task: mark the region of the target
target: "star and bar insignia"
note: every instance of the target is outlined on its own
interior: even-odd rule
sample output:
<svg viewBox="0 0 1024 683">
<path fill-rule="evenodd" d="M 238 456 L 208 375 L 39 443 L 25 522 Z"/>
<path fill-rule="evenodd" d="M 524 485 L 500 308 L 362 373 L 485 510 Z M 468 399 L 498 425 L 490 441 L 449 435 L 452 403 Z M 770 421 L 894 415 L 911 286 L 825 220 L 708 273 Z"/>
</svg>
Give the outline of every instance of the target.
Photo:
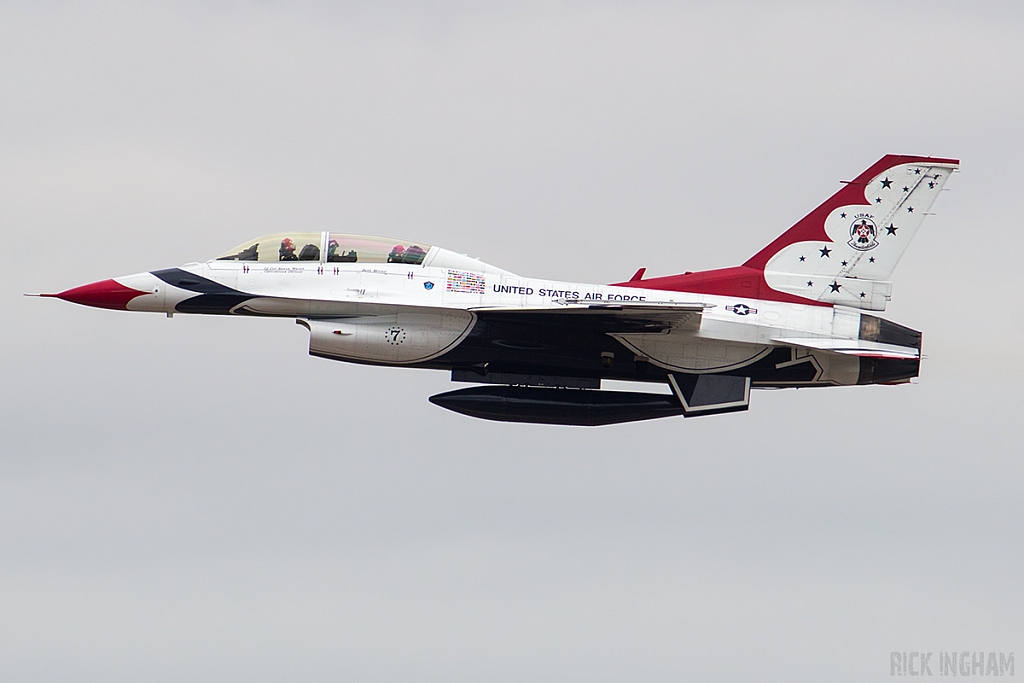
<svg viewBox="0 0 1024 683">
<path fill-rule="evenodd" d="M 735 305 L 726 306 L 726 310 L 742 316 L 750 314 L 756 314 L 758 309 L 752 308 L 745 304 L 740 303 Z"/>
</svg>

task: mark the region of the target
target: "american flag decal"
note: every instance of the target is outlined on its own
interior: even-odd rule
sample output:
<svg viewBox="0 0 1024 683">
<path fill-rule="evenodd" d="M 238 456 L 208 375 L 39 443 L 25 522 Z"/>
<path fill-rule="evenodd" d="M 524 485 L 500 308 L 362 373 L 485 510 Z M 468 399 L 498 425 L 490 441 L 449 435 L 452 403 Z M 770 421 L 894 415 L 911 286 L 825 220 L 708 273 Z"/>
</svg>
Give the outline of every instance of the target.
<svg viewBox="0 0 1024 683">
<path fill-rule="evenodd" d="M 456 292 L 482 294 L 485 292 L 485 280 L 484 276 L 473 273 L 453 270 L 448 270 L 446 289 L 450 292 Z"/>
</svg>

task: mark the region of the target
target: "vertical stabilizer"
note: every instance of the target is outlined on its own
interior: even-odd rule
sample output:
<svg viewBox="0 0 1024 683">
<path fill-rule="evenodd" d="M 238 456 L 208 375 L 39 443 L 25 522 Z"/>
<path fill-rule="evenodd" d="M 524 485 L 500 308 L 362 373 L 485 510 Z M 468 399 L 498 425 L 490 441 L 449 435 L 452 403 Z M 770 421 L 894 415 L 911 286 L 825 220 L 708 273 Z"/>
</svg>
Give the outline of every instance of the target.
<svg viewBox="0 0 1024 683">
<path fill-rule="evenodd" d="M 744 264 L 748 268 L 763 269 L 765 281 L 771 289 L 826 303 L 838 304 L 871 310 L 884 310 L 891 293 L 890 275 L 952 172 L 957 169 L 959 161 L 952 159 L 888 155 L 856 178 Z"/>
</svg>

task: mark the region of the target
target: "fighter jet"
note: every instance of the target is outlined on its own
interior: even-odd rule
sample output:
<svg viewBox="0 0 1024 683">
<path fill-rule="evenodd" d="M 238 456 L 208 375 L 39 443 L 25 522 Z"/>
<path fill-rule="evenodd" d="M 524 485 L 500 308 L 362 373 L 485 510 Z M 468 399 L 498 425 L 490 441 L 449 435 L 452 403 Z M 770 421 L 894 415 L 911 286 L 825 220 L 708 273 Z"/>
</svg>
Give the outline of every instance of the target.
<svg viewBox="0 0 1024 683">
<path fill-rule="evenodd" d="M 751 389 L 907 383 L 919 374 L 922 333 L 873 314 L 884 310 L 892 292 L 891 273 L 959 161 L 952 159 L 887 154 L 740 266 L 647 278 L 642 267 L 628 280 L 607 285 L 553 281 L 520 276 L 476 259 L 421 242 L 326 231 L 281 233 L 250 240 L 212 260 L 105 280 L 47 296 L 84 305 L 117 310 L 293 318 L 309 331 L 310 355 L 356 363 L 445 370 L 453 381 L 478 385 L 429 397 L 435 405 L 469 416 L 502 421 L 593 426 L 680 415 L 690 417 L 748 410 Z M 626 380 L 668 385 L 662 392 L 601 391 L 602 380 Z"/>
</svg>

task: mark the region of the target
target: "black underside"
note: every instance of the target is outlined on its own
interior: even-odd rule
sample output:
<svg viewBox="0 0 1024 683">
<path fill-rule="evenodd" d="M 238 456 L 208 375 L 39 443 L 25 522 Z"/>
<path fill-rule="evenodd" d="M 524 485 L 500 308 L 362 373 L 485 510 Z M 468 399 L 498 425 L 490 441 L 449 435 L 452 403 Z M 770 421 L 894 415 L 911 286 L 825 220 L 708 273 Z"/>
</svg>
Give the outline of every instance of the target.
<svg viewBox="0 0 1024 683">
<path fill-rule="evenodd" d="M 570 377 L 666 383 L 669 372 L 636 355 L 607 333 L 611 331 L 622 332 L 621 322 L 608 321 L 595 317 L 546 315 L 541 321 L 518 314 L 485 313 L 478 313 L 478 320 L 470 334 L 455 349 L 441 357 L 419 366 L 438 369 L 456 369 L 462 377 L 478 376 L 483 383 L 489 374 Z M 788 347 L 779 347 L 753 363 L 721 374 L 750 377 L 755 386 L 789 386 L 814 382 L 819 371 L 810 358 L 794 364 L 794 351 Z M 636 331 L 658 331 L 643 327 L 641 322 Z"/>
</svg>

